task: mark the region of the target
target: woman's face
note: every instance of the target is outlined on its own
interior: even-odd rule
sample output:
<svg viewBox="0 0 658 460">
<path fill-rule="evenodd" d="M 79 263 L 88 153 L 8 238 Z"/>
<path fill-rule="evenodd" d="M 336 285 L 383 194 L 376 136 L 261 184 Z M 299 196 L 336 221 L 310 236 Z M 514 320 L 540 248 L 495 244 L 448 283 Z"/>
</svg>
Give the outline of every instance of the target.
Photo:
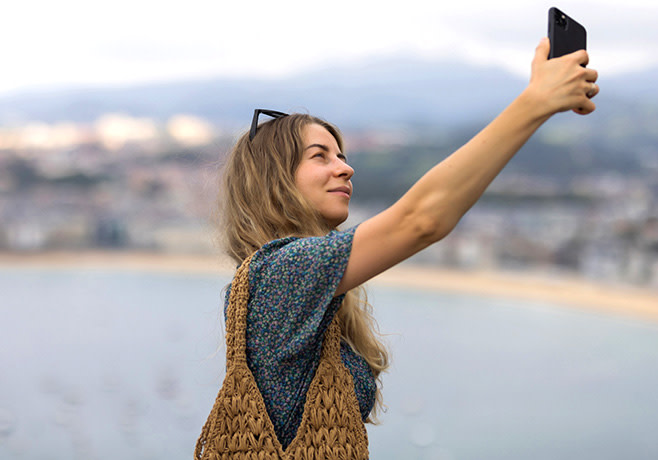
<svg viewBox="0 0 658 460">
<path fill-rule="evenodd" d="M 352 193 L 352 184 L 350 180 L 354 171 L 346 162 L 346 158 L 339 148 L 336 140 L 327 129 L 317 124 L 310 124 L 305 126 L 303 133 L 304 149 L 300 163 L 295 173 L 295 182 L 298 189 L 301 193 L 316 209 L 333 228 L 348 218 L 349 204 Z"/>
</svg>

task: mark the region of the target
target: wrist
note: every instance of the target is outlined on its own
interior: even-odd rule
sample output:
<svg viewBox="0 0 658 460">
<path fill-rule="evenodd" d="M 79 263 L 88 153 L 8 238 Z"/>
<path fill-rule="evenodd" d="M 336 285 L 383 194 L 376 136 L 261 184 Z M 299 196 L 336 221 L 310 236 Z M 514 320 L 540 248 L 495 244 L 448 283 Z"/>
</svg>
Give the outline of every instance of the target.
<svg viewBox="0 0 658 460">
<path fill-rule="evenodd" d="M 517 97 L 516 101 L 523 109 L 530 122 L 534 122 L 542 124 L 553 116 L 557 111 L 552 109 L 547 98 L 532 85 L 528 85 L 521 94 Z"/>
</svg>

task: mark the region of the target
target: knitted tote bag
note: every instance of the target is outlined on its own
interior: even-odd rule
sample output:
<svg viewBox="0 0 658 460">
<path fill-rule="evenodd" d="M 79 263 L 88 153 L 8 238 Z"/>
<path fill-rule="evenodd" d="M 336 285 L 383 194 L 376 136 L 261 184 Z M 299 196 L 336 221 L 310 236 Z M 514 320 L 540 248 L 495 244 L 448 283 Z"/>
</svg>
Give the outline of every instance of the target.
<svg viewBox="0 0 658 460">
<path fill-rule="evenodd" d="M 222 386 L 196 445 L 195 459 L 200 460 L 257 460 L 334 460 L 368 460 L 368 446 L 367 433 L 360 414 L 352 377 L 343 364 L 340 355 L 340 327 L 335 317 L 325 335 L 319 364 L 307 394 L 301 423 L 294 439 L 285 450 L 281 446 L 252 373 L 246 364 L 246 321 L 249 292 L 248 280 L 249 256 L 239 268 L 233 281 L 230 293 L 226 324 L 227 370 Z"/>
</svg>

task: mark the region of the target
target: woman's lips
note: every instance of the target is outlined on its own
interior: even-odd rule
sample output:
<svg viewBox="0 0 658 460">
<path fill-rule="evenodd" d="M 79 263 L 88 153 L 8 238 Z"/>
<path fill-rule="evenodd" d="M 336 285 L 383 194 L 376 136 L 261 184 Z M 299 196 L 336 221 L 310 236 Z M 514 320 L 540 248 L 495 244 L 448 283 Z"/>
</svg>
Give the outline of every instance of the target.
<svg viewBox="0 0 658 460">
<path fill-rule="evenodd" d="M 347 187 L 339 187 L 328 191 L 331 193 L 342 195 L 348 198 L 350 198 L 351 192 L 351 190 Z"/>
</svg>

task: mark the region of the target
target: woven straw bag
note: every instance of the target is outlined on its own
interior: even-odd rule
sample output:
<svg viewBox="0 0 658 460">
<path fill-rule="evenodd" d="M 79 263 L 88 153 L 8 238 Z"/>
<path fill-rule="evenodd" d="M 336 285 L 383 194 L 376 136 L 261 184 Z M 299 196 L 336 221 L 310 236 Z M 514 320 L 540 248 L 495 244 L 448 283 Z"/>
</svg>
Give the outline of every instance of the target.
<svg viewBox="0 0 658 460">
<path fill-rule="evenodd" d="M 265 460 L 339 460 L 368 460 L 368 446 L 367 433 L 360 414 L 352 377 L 343 364 L 340 355 L 340 327 L 336 319 L 332 321 L 325 335 L 320 362 L 307 394 L 301 423 L 294 439 L 284 451 L 281 446 L 254 378 L 246 363 L 246 322 L 249 291 L 248 280 L 249 256 L 239 268 L 232 283 L 226 322 L 227 371 L 221 388 L 196 445 L 195 460 Z"/>
</svg>

